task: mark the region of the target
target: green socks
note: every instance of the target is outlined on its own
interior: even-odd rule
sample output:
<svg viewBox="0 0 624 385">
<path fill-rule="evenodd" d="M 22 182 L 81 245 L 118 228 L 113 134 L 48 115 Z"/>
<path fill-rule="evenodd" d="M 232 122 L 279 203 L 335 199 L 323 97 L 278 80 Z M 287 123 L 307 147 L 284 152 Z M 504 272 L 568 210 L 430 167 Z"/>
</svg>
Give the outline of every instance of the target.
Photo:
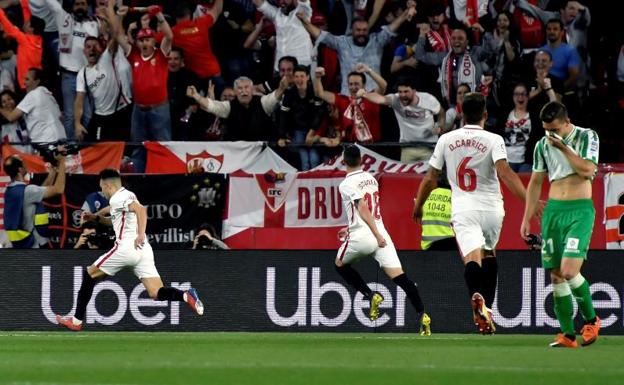
<svg viewBox="0 0 624 385">
<path fill-rule="evenodd" d="M 554 310 L 557 318 L 560 324 L 560 328 L 563 334 L 572 336 L 575 335 L 575 331 L 573 317 L 573 309 L 572 292 L 567 282 L 557 283 L 553 284 L 554 288 Z"/>
<path fill-rule="evenodd" d="M 567 281 L 572 293 L 576 299 L 578 305 L 583 318 L 587 321 L 593 320 L 596 316 L 588 283 L 580 273 L 573 278 Z"/>
</svg>

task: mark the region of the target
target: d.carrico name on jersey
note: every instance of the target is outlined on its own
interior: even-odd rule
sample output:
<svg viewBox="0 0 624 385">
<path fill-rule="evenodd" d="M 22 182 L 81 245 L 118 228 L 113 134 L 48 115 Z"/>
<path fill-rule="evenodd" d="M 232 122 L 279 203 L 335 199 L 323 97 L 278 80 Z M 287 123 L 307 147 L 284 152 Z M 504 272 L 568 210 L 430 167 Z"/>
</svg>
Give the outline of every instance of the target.
<svg viewBox="0 0 624 385">
<path fill-rule="evenodd" d="M 449 144 L 449 150 L 453 151 L 456 149 L 463 147 L 471 147 L 482 153 L 487 153 L 488 149 L 487 145 L 475 139 L 457 139 Z"/>
</svg>

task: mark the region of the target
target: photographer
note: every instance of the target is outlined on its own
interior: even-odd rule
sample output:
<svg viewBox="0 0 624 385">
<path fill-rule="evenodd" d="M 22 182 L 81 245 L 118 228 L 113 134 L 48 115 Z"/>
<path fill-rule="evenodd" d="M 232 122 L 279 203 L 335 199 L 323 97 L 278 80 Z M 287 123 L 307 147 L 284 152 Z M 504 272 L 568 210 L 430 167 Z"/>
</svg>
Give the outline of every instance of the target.
<svg viewBox="0 0 624 385">
<path fill-rule="evenodd" d="M 210 249 L 214 250 L 216 249 L 229 250 L 229 247 L 223 242 L 216 237 L 214 227 L 207 223 L 204 223 L 199 226 L 197 230 L 197 234 L 194 239 L 192 245 L 192 249 L 195 250 Z"/>
<path fill-rule="evenodd" d="M 48 215 L 43 206 L 42 200 L 58 195 L 63 194 L 66 180 L 65 159 L 63 155 L 57 154 L 55 159 L 58 166 L 50 168 L 47 177 L 42 186 L 25 183 L 25 177 L 28 172 L 24 161 L 17 155 L 9 156 L 4 162 L 3 168 L 5 172 L 12 179 L 5 192 L 4 224 L 8 237 L 14 248 L 39 248 L 46 247 L 48 241 L 46 237 L 47 233 Z"/>
<path fill-rule="evenodd" d="M 114 243 L 113 238 L 104 226 L 102 226 L 95 220 L 88 220 L 83 223 L 81 227 L 82 229 L 82 233 L 73 248 L 86 250 L 93 249 L 110 249 Z"/>
<path fill-rule="evenodd" d="M 97 242 L 98 237 L 97 230 L 98 226 L 96 222 L 92 221 L 88 221 L 82 224 L 82 232 L 78 240 L 73 248 L 76 249 L 98 249 L 100 248 Z"/>
</svg>

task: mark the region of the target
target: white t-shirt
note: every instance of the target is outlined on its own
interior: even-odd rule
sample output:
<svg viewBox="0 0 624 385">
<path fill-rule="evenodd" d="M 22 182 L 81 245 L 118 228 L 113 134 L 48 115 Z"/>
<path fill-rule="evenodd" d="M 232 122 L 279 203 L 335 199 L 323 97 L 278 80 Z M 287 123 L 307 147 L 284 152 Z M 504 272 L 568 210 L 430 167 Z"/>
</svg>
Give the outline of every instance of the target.
<svg viewBox="0 0 624 385">
<path fill-rule="evenodd" d="M 508 162 L 513 163 L 524 163 L 525 161 L 526 146 L 531 130 L 531 120 L 528 112 L 527 111 L 523 117 L 517 117 L 513 109 L 509 114 L 505 124 L 505 133 L 504 138 L 507 148 Z"/>
<path fill-rule="evenodd" d="M 85 98 L 85 103 L 90 103 L 89 97 L 92 98 L 95 108 L 95 114 L 103 116 L 107 116 L 115 113 L 117 101 L 119 100 L 119 105 L 117 109 L 125 107 L 126 103 L 124 97 L 120 97 L 119 92 L 119 85 L 113 64 L 113 57 L 107 48 L 102 54 L 96 65 L 90 67 L 88 66 L 83 67 L 78 73 L 76 81 L 76 91 L 86 93 Z M 86 81 L 87 85 L 85 87 L 85 71 L 86 73 Z"/>
<path fill-rule="evenodd" d="M 438 140 L 438 135 L 434 134 L 432 130 L 434 126 L 434 115 L 439 113 L 441 106 L 437 99 L 431 94 L 420 92 L 415 92 L 419 99 L 416 105 L 412 104 L 405 106 L 401 103 L 398 94 L 390 94 L 385 96 L 391 100 L 391 106 L 394 110 L 400 131 L 400 142 L 411 142 L 416 141 L 434 143 Z"/>
<path fill-rule="evenodd" d="M 460 129 L 449 132 L 441 136 L 437 143 L 433 154 L 429 161 L 430 166 L 442 171 L 446 163 L 446 170 L 452 191 L 452 214 L 464 211 L 504 211 L 500 186 L 495 167 L 495 162 L 501 159 L 506 159 L 506 148 L 503 138 L 499 135 L 485 131 L 481 127 L 473 125 L 467 125 Z"/>
<path fill-rule="evenodd" d="M 375 224 L 379 229 L 384 228 L 383 221 L 380 212 L 380 200 L 377 181 L 370 173 L 360 170 L 346 174 L 345 178 L 338 187 L 342 198 L 343 204 L 347 214 L 349 231 L 351 233 L 358 231 L 370 231 L 367 225 L 361 217 L 357 209 L 357 200 L 364 199 L 368 206 L 375 220 Z"/>
<path fill-rule="evenodd" d="M 129 211 L 129 205 L 133 202 L 138 202 L 138 201 L 134 193 L 122 187 L 112 195 L 109 201 L 111 218 L 117 241 L 120 242 L 134 242 L 138 233 L 138 223 L 136 215 L 134 212 Z"/>
<path fill-rule="evenodd" d="M 65 130 L 61 122 L 61 113 L 58 105 L 51 92 L 45 86 L 40 86 L 35 89 L 27 93 L 23 100 L 16 107 L 24 113 L 24 117 L 31 141 L 34 143 L 46 143 L 55 142 L 66 138 Z"/>
</svg>

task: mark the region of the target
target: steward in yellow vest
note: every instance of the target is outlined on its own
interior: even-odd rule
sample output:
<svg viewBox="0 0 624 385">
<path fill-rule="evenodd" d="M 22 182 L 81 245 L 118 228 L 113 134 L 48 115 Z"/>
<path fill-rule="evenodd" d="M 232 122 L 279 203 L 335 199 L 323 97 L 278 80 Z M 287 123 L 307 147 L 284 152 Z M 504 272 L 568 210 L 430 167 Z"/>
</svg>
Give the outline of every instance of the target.
<svg viewBox="0 0 624 385">
<path fill-rule="evenodd" d="M 438 187 L 432 191 L 422 207 L 422 218 L 421 223 L 422 227 L 421 248 L 424 250 L 457 250 L 457 245 L 454 237 L 455 235 L 450 223 L 451 217 L 451 190 L 444 176 L 444 180 L 438 182 Z"/>
</svg>

